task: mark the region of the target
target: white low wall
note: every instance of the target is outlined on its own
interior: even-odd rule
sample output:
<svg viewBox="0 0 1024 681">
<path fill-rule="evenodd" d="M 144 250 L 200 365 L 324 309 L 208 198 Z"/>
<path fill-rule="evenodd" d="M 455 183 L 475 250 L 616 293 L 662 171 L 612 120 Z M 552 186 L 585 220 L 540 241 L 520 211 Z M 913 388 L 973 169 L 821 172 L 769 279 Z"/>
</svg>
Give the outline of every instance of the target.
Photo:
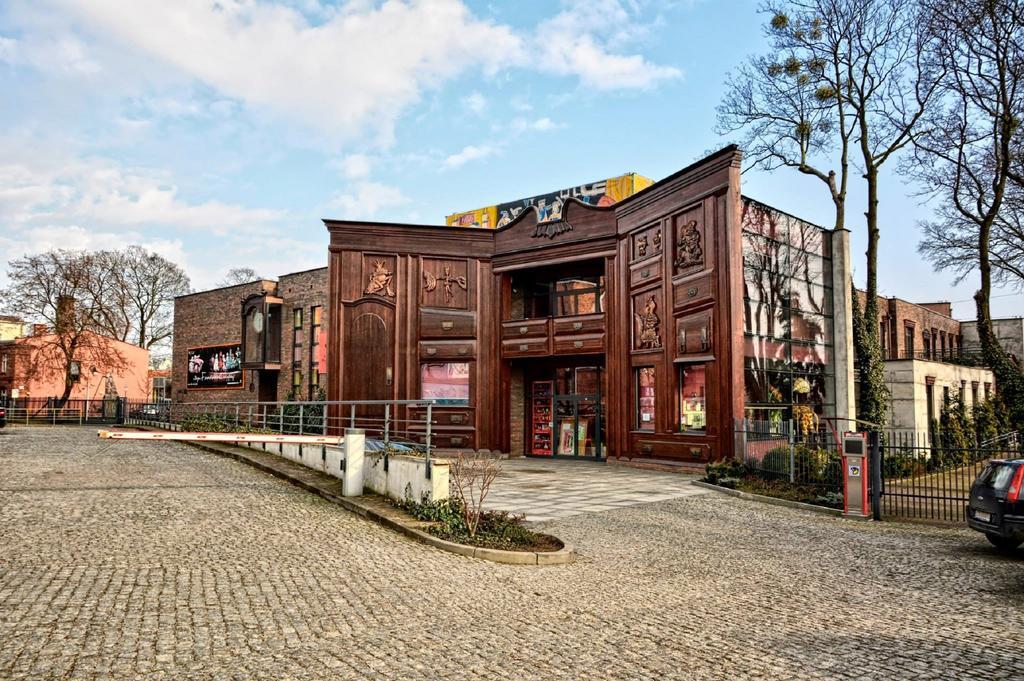
<svg viewBox="0 0 1024 681">
<path fill-rule="evenodd" d="M 384 455 L 380 453 L 366 452 L 363 459 L 363 489 L 399 500 L 410 498 L 417 501 L 446 499 L 449 494 L 449 466 L 446 460 L 432 460 L 431 465 L 431 477 L 427 478 L 425 468 L 426 462 L 424 458 L 416 456 L 393 454 L 388 457 L 387 471 L 384 470 Z M 252 449 L 278 455 L 299 464 L 343 480 L 346 476 L 341 464 L 344 459 L 344 446 L 261 443 L 250 443 L 243 445 Z M 361 494 L 363 490 L 343 489 L 343 495 L 348 496 Z"/>
</svg>

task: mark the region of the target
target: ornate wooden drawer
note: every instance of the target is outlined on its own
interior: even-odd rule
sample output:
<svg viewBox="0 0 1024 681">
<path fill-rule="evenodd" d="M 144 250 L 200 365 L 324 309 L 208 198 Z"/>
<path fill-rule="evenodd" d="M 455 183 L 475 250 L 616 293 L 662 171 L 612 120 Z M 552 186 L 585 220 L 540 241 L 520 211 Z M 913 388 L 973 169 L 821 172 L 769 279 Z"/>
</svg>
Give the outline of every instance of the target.
<svg viewBox="0 0 1024 681">
<path fill-rule="evenodd" d="M 674 294 L 674 305 L 676 309 L 697 305 L 713 300 L 713 273 L 682 281 L 674 282 L 673 286 Z"/>
<path fill-rule="evenodd" d="M 692 460 L 705 461 L 710 460 L 712 455 L 711 445 L 706 443 L 648 439 L 643 437 L 634 437 L 631 450 L 633 456 L 648 458 Z"/>
<path fill-rule="evenodd" d="M 546 335 L 541 338 L 508 339 L 502 341 L 502 356 L 507 358 L 518 357 L 543 356 L 551 354 L 550 351 L 549 339 Z"/>
<path fill-rule="evenodd" d="M 594 314 L 592 315 L 582 315 L 570 317 L 557 317 L 553 319 L 553 326 L 556 337 L 560 335 L 574 335 L 604 333 L 605 329 L 605 316 L 602 314 Z"/>
<path fill-rule="evenodd" d="M 476 431 L 471 429 L 457 431 L 449 430 L 434 432 L 431 433 L 431 447 L 437 449 L 453 449 L 476 450 Z M 426 440 L 426 432 L 414 434 L 413 439 L 417 440 L 420 444 L 425 444 Z"/>
<path fill-rule="evenodd" d="M 604 352 L 604 334 L 594 334 L 592 335 L 568 336 L 556 336 L 554 340 L 554 354 L 587 354 L 600 353 Z"/>
<path fill-rule="evenodd" d="M 470 427 L 474 425 L 473 411 L 467 408 L 449 407 L 433 407 L 431 413 L 435 428 L 446 426 L 455 426 Z M 426 409 L 422 407 L 410 408 L 410 420 L 417 429 L 423 429 L 426 415 Z"/>
<path fill-rule="evenodd" d="M 630 271 L 630 286 L 636 288 L 660 280 L 662 272 L 662 267 L 661 258 L 657 258 L 646 262 L 631 266 Z"/>
<path fill-rule="evenodd" d="M 509 339 L 539 337 L 547 337 L 549 330 L 549 318 L 543 318 L 541 319 L 515 320 L 502 322 L 502 339 Z"/>
<path fill-rule="evenodd" d="M 456 359 L 471 359 L 475 357 L 475 341 L 424 341 L 419 343 L 419 352 L 421 360 L 443 359 L 447 360 Z"/>
<path fill-rule="evenodd" d="M 475 336 L 475 315 L 471 312 L 451 310 L 421 309 L 419 314 L 420 318 L 420 337 L 425 338 L 450 338 L 471 337 Z"/>
</svg>

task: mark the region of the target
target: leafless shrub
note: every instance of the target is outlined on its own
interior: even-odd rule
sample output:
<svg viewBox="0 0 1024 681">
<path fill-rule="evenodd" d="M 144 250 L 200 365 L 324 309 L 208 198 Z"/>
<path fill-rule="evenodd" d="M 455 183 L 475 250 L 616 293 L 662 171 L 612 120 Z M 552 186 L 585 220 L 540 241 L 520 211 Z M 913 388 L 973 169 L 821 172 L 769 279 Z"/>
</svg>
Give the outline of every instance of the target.
<svg viewBox="0 0 1024 681">
<path fill-rule="evenodd" d="M 483 505 L 492 483 L 501 471 L 500 460 L 487 455 L 476 453 L 467 454 L 460 452 L 450 466 L 449 473 L 456 497 L 461 503 L 465 523 L 469 536 L 475 536 L 483 511 Z"/>
</svg>

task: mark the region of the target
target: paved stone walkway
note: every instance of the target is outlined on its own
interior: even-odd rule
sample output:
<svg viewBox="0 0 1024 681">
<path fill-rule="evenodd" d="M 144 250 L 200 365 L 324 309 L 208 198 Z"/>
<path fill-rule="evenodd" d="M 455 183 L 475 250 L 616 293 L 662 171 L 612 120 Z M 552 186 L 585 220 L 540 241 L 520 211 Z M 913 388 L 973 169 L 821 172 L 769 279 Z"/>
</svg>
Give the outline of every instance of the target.
<svg viewBox="0 0 1024 681">
<path fill-rule="evenodd" d="M 688 477 L 679 474 L 637 470 L 623 467 L 611 467 L 603 463 L 586 461 L 548 460 L 520 458 L 502 461 L 502 472 L 493 484 L 485 504 L 489 508 L 524 514 L 528 521 L 543 522 L 586 513 L 606 511 L 649 503 L 708 493 L 705 489 L 691 485 Z"/>
<path fill-rule="evenodd" d="M 99 441 L 89 430 L 39 428 L 0 430 L 0 678 L 337 679 L 881 679 L 1022 678 L 1021 655 L 1015 637 L 1024 620 L 1024 561 L 996 555 L 979 535 L 963 530 L 854 522 L 749 502 L 711 493 L 565 518 L 542 526 L 580 547 L 585 560 L 559 568 L 504 566 L 444 553 L 401 537 L 304 491 L 238 463 L 179 444 Z"/>
</svg>

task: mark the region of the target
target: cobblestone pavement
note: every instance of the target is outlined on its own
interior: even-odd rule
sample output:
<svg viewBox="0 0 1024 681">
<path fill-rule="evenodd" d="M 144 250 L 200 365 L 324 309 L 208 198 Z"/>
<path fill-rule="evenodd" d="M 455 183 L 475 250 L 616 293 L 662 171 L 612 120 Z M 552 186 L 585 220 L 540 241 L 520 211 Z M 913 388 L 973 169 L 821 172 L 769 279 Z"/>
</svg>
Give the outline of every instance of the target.
<svg viewBox="0 0 1024 681">
<path fill-rule="evenodd" d="M 679 474 L 639 470 L 589 461 L 564 461 L 520 458 L 504 461 L 502 471 L 491 487 L 485 507 L 525 514 L 528 521 L 543 522 L 585 513 L 597 512 L 694 495 L 710 493 L 704 489 L 690 484 L 690 478 Z"/>
<path fill-rule="evenodd" d="M 40 428 L 0 430 L 0 678 L 80 678 L 623 679 L 646 678 L 770 679 L 1022 678 L 1019 637 L 1024 619 L 1024 561 L 997 556 L 978 535 L 962 530 L 853 522 L 709 494 L 574 516 L 543 525 L 580 548 L 585 558 L 572 566 L 520 568 L 477 561 L 422 546 L 252 468 L 178 444 L 99 441 L 89 430 Z"/>
</svg>

